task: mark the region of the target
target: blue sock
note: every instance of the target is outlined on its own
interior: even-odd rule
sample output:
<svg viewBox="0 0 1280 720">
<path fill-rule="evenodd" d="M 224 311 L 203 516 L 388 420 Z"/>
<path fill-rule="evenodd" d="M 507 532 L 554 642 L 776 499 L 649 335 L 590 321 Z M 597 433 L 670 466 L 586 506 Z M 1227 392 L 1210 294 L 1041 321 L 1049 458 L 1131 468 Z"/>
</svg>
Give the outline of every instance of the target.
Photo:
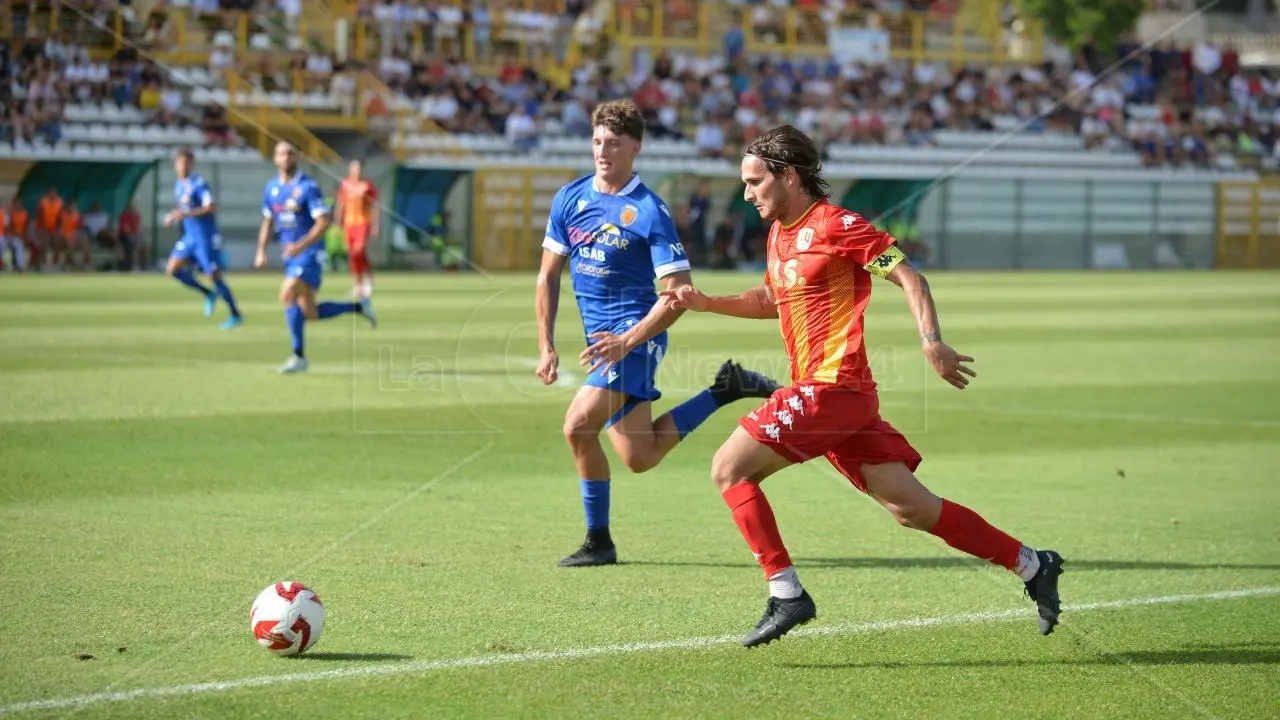
<svg viewBox="0 0 1280 720">
<path fill-rule="evenodd" d="M 231 316 L 236 317 L 240 315 L 235 299 L 231 290 L 220 277 L 214 281 L 216 292 L 228 305 Z"/>
<path fill-rule="evenodd" d="M 670 411 L 671 416 L 679 432 L 681 440 L 692 432 L 716 411 L 719 407 L 710 390 L 705 390 Z"/>
<path fill-rule="evenodd" d="M 174 278 L 186 286 L 206 296 L 210 295 L 214 291 L 205 286 L 196 279 L 192 270 L 190 267 L 182 267 L 173 274 Z"/>
<path fill-rule="evenodd" d="M 287 308 L 285 312 L 287 322 L 293 341 L 293 353 L 299 356 L 303 356 L 304 352 L 304 337 L 305 315 L 302 309 L 295 305 Z"/>
<path fill-rule="evenodd" d="M 355 302 L 323 302 L 318 305 L 317 309 L 318 319 L 322 320 L 350 313 L 355 313 L 360 311 L 360 304 Z"/>
<path fill-rule="evenodd" d="M 587 529 L 594 530 L 607 529 L 609 525 L 610 493 L 610 484 L 609 480 L 598 481 L 582 479 L 581 484 L 581 493 L 585 512 Z"/>
</svg>

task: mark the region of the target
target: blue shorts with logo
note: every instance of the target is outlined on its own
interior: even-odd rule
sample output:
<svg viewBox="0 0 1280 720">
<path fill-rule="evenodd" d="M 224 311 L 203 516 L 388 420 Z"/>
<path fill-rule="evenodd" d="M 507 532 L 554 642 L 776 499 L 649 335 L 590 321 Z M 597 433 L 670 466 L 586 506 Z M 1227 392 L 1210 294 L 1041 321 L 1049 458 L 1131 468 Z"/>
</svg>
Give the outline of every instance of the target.
<svg viewBox="0 0 1280 720">
<path fill-rule="evenodd" d="M 284 265 L 284 273 L 287 278 L 299 278 L 313 290 L 319 290 L 322 284 L 323 272 L 323 264 L 317 256 L 313 255 L 287 259 Z"/>
<path fill-rule="evenodd" d="M 174 246 L 169 259 L 192 263 L 205 275 L 224 269 L 225 265 L 221 245 L 221 239 L 219 235 L 208 236 L 198 233 L 187 233 L 182 236 Z"/>
<path fill-rule="evenodd" d="M 619 362 L 589 374 L 583 384 L 587 386 L 598 387 L 621 393 L 627 396 L 625 404 L 606 424 L 606 428 L 618 422 L 638 404 L 658 400 L 662 395 L 656 385 L 656 376 L 667 348 L 668 338 L 665 332 L 632 350 Z M 588 344 L 594 341 L 587 339 Z"/>
</svg>

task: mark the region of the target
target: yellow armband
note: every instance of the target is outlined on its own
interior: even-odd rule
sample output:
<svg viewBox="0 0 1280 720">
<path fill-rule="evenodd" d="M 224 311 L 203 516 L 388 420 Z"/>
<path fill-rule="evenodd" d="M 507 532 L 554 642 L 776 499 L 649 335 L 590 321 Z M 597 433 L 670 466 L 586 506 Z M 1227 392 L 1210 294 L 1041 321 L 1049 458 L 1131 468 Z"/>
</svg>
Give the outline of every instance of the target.
<svg viewBox="0 0 1280 720">
<path fill-rule="evenodd" d="M 907 258 L 896 245 L 890 247 L 865 267 L 868 272 L 873 275 L 882 278 L 887 278 L 892 269 Z"/>
</svg>

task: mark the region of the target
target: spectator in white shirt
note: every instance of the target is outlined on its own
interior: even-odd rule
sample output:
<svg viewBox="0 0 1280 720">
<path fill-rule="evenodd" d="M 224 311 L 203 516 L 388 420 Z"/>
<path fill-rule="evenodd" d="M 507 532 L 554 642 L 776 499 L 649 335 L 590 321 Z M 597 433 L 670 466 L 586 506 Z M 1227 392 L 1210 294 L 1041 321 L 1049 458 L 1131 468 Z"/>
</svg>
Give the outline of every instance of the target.
<svg viewBox="0 0 1280 720">
<path fill-rule="evenodd" d="M 358 84 L 357 79 L 357 71 L 349 65 L 344 65 L 334 74 L 330 83 L 329 90 L 331 97 L 337 101 L 342 109 L 344 116 L 350 117 L 355 114 Z"/>
<path fill-rule="evenodd" d="M 307 88 L 326 87 L 333 73 L 333 59 L 326 53 L 312 52 L 307 57 L 305 65 Z"/>
<path fill-rule="evenodd" d="M 457 45 L 458 29 L 463 21 L 463 14 L 460 8 L 451 3 L 432 3 L 431 10 L 435 15 L 435 35 L 438 41 L 448 41 L 455 52 L 459 50 Z"/>
<path fill-rule="evenodd" d="M 537 147 L 538 139 L 538 129 L 535 121 L 528 113 L 522 104 L 518 104 L 516 109 L 508 117 L 505 124 L 505 137 L 509 143 L 521 150 L 530 151 Z"/>
<path fill-rule="evenodd" d="M 455 130 L 455 123 L 459 110 L 459 104 L 452 94 L 448 92 L 442 92 L 427 96 L 422 103 L 422 112 L 445 128 L 451 130 Z"/>
<path fill-rule="evenodd" d="M 175 124 L 185 126 L 189 121 L 184 109 L 185 102 L 182 92 L 174 85 L 166 84 L 161 92 L 159 105 L 152 119 L 154 123 L 164 126 Z"/>
<path fill-rule="evenodd" d="M 89 78 L 91 71 L 88 65 L 77 64 L 68 64 L 64 72 L 64 78 L 70 91 L 72 98 L 81 102 L 87 102 L 92 99 L 94 94 Z"/>
<path fill-rule="evenodd" d="M 103 247 L 114 247 L 116 243 L 114 234 L 111 227 L 111 218 L 103 209 L 100 203 L 94 202 L 88 212 L 83 215 L 82 220 L 83 229 L 91 244 L 97 244 Z"/>
<path fill-rule="evenodd" d="M 721 125 L 711 118 L 706 118 L 699 125 L 696 132 L 695 142 L 699 153 L 702 157 L 716 158 L 724 156 L 725 146 L 725 135 Z"/>
<path fill-rule="evenodd" d="M 216 79 L 220 80 L 224 77 L 227 70 L 233 67 L 235 60 L 234 52 L 229 48 L 224 46 L 219 46 L 214 48 L 210 55 L 209 62 L 209 69 L 212 76 Z"/>
<path fill-rule="evenodd" d="M 407 81 L 411 73 L 411 66 L 403 52 L 398 51 L 381 59 L 380 66 L 380 71 L 383 81 L 394 86 L 401 85 Z"/>
</svg>

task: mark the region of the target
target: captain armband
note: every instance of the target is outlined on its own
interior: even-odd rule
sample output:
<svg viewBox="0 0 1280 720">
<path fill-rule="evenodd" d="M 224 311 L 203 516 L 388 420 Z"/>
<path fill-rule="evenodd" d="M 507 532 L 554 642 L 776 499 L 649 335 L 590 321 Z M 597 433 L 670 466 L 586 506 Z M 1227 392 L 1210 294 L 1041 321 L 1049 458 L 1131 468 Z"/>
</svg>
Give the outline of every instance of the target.
<svg viewBox="0 0 1280 720">
<path fill-rule="evenodd" d="M 895 244 L 888 248 L 880 255 L 864 267 L 869 273 L 882 279 L 887 278 L 891 271 L 900 263 L 907 258 Z"/>
</svg>

